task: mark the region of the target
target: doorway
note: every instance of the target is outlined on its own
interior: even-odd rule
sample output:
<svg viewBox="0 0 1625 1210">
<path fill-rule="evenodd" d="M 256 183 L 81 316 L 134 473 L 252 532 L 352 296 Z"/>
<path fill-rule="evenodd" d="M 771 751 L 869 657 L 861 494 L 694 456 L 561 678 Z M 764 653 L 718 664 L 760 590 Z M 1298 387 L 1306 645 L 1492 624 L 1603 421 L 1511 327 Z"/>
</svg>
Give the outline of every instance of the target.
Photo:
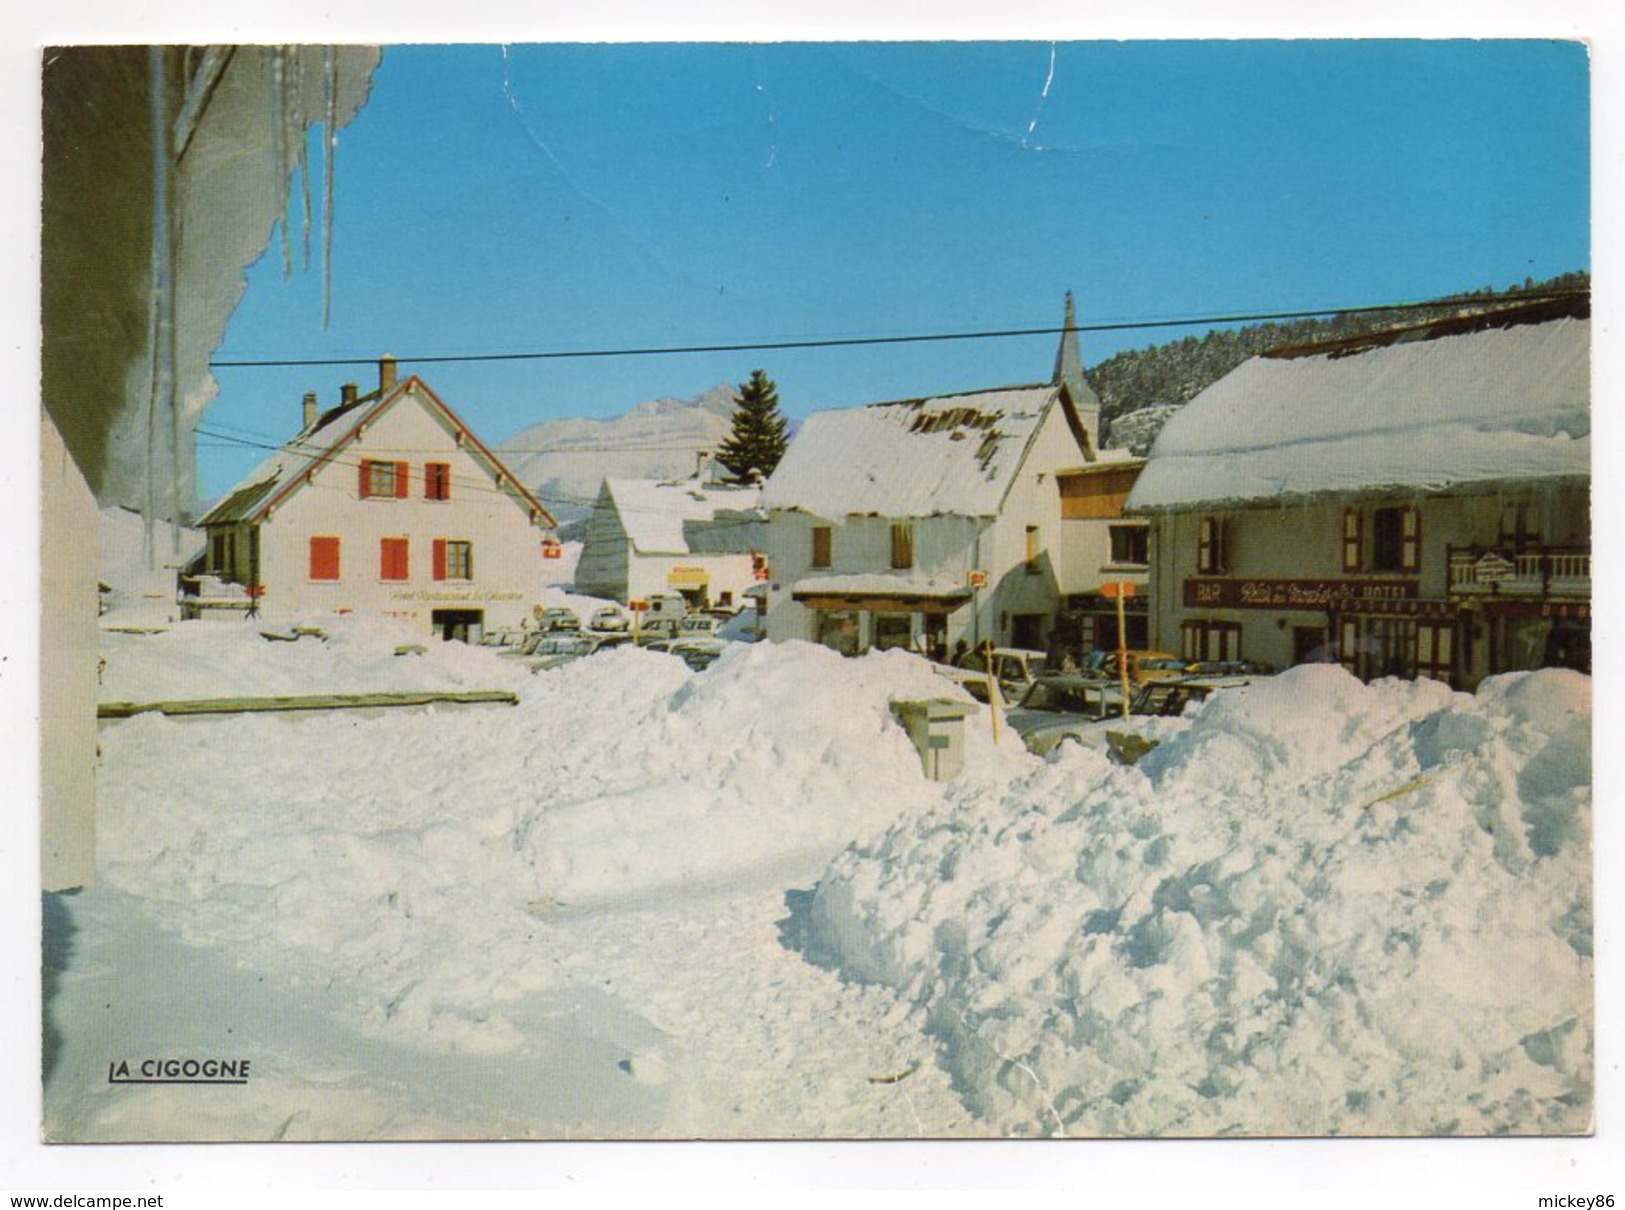
<svg viewBox="0 0 1625 1210">
<path fill-rule="evenodd" d="M 432 610 L 431 615 L 431 625 L 436 636 L 443 640 L 470 643 L 478 642 L 483 628 L 483 610 Z"/>
</svg>

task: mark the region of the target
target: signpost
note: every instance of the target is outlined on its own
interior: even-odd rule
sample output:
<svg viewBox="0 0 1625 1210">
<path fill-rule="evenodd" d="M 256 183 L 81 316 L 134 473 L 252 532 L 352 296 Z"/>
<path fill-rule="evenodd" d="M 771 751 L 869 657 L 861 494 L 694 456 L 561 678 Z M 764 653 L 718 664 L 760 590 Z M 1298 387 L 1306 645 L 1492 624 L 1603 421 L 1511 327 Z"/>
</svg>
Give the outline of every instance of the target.
<svg viewBox="0 0 1625 1210">
<path fill-rule="evenodd" d="M 1135 585 L 1131 582 L 1110 582 L 1102 586 L 1101 595 L 1116 600 L 1118 640 L 1118 659 L 1120 683 L 1122 698 L 1122 716 L 1126 722 L 1130 717 L 1129 680 L 1126 641 L 1125 599 L 1135 596 Z"/>
<path fill-rule="evenodd" d="M 649 608 L 649 602 L 644 599 L 630 599 L 627 606 L 633 617 L 633 624 L 632 629 L 633 643 L 636 644 L 640 633 L 641 617 Z"/>
</svg>

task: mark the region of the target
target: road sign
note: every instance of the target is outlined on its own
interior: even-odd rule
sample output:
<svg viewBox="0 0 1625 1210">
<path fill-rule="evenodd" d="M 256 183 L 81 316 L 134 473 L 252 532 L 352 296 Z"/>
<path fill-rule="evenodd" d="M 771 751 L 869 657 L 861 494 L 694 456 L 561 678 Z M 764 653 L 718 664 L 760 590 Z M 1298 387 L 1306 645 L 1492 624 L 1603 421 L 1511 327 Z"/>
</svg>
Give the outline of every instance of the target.
<svg viewBox="0 0 1625 1210">
<path fill-rule="evenodd" d="M 628 601 L 628 609 L 635 613 L 646 612 L 649 608 L 649 604 L 647 600 L 637 600 L 636 599 Z"/>
<path fill-rule="evenodd" d="M 1135 586 L 1132 582 L 1111 582 L 1101 586 L 1100 595 L 1109 598 L 1116 598 L 1121 599 L 1132 598 L 1136 595 Z"/>
<path fill-rule="evenodd" d="M 988 581 L 988 577 L 985 571 L 976 570 L 968 571 L 968 583 L 971 588 L 982 588 L 986 587 Z"/>
</svg>

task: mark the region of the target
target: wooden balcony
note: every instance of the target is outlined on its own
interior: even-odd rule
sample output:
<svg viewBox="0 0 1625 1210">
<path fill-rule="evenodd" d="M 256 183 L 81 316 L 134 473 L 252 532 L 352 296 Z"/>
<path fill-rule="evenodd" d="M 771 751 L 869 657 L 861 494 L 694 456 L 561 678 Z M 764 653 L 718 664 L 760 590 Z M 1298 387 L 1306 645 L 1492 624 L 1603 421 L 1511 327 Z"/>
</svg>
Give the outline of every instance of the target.
<svg viewBox="0 0 1625 1210">
<path fill-rule="evenodd" d="M 1514 548 L 1451 545 L 1447 547 L 1450 594 L 1463 597 L 1493 597 L 1527 599 L 1589 599 L 1591 592 L 1591 552 L 1589 547 L 1529 546 Z"/>
</svg>

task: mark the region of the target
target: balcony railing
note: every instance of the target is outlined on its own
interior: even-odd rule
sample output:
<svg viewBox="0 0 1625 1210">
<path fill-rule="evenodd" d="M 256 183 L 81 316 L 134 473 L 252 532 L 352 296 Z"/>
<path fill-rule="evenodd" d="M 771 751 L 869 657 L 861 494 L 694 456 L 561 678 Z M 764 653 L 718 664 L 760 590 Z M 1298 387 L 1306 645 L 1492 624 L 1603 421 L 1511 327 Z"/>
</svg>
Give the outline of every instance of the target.
<svg viewBox="0 0 1625 1210">
<path fill-rule="evenodd" d="M 1591 552 L 1589 548 L 1549 546 L 1514 548 L 1451 545 L 1447 547 L 1450 593 L 1469 596 L 1488 595 L 1527 598 L 1587 598 L 1591 592 Z"/>
</svg>

